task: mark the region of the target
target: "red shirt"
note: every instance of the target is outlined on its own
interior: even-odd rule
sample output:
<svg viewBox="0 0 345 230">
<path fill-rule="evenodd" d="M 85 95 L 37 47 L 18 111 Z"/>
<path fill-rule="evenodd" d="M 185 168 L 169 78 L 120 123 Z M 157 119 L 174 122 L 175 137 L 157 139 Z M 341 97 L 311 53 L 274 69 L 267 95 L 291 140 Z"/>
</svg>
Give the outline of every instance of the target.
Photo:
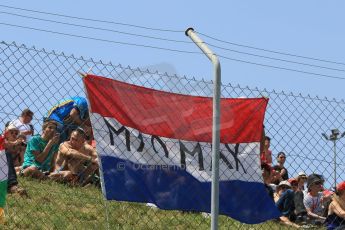
<svg viewBox="0 0 345 230">
<path fill-rule="evenodd" d="M 4 143 L 5 145 L 5 139 L 4 135 L 0 135 L 0 151 L 5 149 Z"/>
<path fill-rule="evenodd" d="M 272 154 L 271 150 L 268 150 L 267 153 L 263 152 L 260 154 L 260 157 L 261 163 L 266 163 L 270 165 L 272 165 Z M 267 158 L 266 156 L 268 155 L 269 157 Z"/>
</svg>

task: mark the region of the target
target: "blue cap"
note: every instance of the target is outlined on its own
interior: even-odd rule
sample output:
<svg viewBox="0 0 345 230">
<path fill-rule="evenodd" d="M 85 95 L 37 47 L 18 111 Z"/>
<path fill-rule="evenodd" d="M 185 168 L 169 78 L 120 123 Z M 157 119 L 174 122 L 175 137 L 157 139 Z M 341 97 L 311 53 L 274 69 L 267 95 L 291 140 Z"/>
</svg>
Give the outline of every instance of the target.
<svg viewBox="0 0 345 230">
<path fill-rule="evenodd" d="M 88 112 L 88 105 L 86 99 L 82 97 L 73 97 L 72 99 L 74 102 L 74 107 L 75 107 L 79 110 L 80 116 L 80 117 L 82 120 L 86 119 Z"/>
</svg>

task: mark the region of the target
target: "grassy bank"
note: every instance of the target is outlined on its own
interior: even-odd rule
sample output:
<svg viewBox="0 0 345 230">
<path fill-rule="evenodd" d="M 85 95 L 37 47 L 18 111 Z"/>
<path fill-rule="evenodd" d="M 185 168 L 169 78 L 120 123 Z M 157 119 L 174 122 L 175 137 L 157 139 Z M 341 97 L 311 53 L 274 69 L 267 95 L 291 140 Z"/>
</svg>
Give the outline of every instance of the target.
<svg viewBox="0 0 345 230">
<path fill-rule="evenodd" d="M 185 213 L 177 211 L 167 211 L 150 208 L 142 204 L 123 202 L 104 202 L 100 190 L 92 186 L 87 188 L 72 187 L 49 181 L 39 182 L 36 180 L 24 178 L 20 178 L 20 184 L 28 190 L 29 198 L 22 198 L 15 195 L 9 195 L 7 201 L 7 221 L 3 229 L 108 229 L 148 229 L 210 229 L 210 218 L 206 218 L 198 213 Z M 220 222 L 220 229 L 289 229 L 274 222 L 269 222 L 258 225 L 245 225 L 221 215 Z M 108 215 L 105 212 L 107 205 Z"/>
</svg>

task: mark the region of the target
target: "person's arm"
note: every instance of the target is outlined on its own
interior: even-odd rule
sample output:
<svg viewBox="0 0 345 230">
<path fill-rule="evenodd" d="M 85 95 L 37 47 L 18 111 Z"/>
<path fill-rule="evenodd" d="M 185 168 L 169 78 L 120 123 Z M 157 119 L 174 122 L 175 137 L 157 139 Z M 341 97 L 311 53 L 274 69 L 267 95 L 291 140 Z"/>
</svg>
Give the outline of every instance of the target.
<svg viewBox="0 0 345 230">
<path fill-rule="evenodd" d="M 92 160 L 92 156 L 86 155 L 76 150 L 66 146 L 67 145 L 61 145 L 61 149 L 60 152 L 67 157 L 75 159 L 84 160 L 82 161 L 87 161 Z"/>
<path fill-rule="evenodd" d="M 272 156 L 269 152 L 268 150 L 265 154 L 266 154 L 266 158 L 269 165 L 273 164 L 272 163 Z"/>
<path fill-rule="evenodd" d="M 286 172 L 286 169 L 284 168 L 282 168 L 280 172 L 280 176 L 283 177 Z"/>
<path fill-rule="evenodd" d="M 14 141 L 9 141 L 5 139 L 4 144 L 5 149 L 11 152 L 15 152 L 17 150 L 15 149 L 19 149 L 17 147 L 24 143 L 24 141 L 20 139 L 18 139 Z"/>
<path fill-rule="evenodd" d="M 86 147 L 88 151 L 89 152 L 91 157 L 92 157 L 92 163 L 97 164 L 98 164 L 98 156 L 96 150 L 90 145 L 86 145 Z"/>
<path fill-rule="evenodd" d="M 313 213 L 311 209 L 306 207 L 307 212 L 308 216 L 316 218 L 321 220 L 325 220 L 326 218 L 322 216 L 316 215 L 318 214 Z"/>
<path fill-rule="evenodd" d="M 42 152 L 37 151 L 33 150 L 32 151 L 33 155 L 35 156 L 35 160 L 40 163 L 44 162 L 44 161 L 47 157 L 49 153 L 49 152 L 53 146 L 53 145 L 58 143 L 59 139 L 59 134 L 57 134 L 51 139 L 50 139 Z"/>
<path fill-rule="evenodd" d="M 54 171 L 61 170 L 62 167 L 64 163 L 64 159 L 63 155 L 64 156 L 63 152 L 64 150 L 62 146 L 65 144 L 63 142 L 61 145 L 60 143 L 59 149 L 57 153 L 58 154 L 55 154 L 52 163 L 53 161 Z"/>
<path fill-rule="evenodd" d="M 33 133 L 33 131 L 31 130 L 27 130 L 25 131 L 21 131 L 20 134 L 27 135 L 32 135 Z"/>
<path fill-rule="evenodd" d="M 322 220 L 324 220 L 327 218 L 318 215 L 314 213 L 313 212 L 311 208 L 312 204 L 312 200 L 310 199 L 311 200 L 307 199 L 304 199 L 304 203 L 308 216 Z"/>
<path fill-rule="evenodd" d="M 330 205 L 329 209 L 333 211 L 336 215 L 344 219 L 345 219 L 345 210 L 343 209 L 342 208 L 338 203 L 338 202 L 331 201 L 333 202 Z"/>
</svg>

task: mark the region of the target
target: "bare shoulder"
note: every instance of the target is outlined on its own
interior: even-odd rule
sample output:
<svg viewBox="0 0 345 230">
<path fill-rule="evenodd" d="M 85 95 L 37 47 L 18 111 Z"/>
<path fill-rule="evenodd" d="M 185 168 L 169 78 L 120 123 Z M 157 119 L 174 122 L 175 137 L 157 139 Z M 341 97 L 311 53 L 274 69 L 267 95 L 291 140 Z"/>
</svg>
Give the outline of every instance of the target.
<svg viewBox="0 0 345 230">
<path fill-rule="evenodd" d="M 66 151 L 70 148 L 70 144 L 69 141 L 64 141 L 66 142 L 61 143 L 59 147 L 59 151 Z"/>
<path fill-rule="evenodd" d="M 85 143 L 84 147 L 85 151 L 86 154 L 90 155 L 90 156 L 94 154 L 95 150 L 92 146 L 86 143 Z"/>
</svg>

